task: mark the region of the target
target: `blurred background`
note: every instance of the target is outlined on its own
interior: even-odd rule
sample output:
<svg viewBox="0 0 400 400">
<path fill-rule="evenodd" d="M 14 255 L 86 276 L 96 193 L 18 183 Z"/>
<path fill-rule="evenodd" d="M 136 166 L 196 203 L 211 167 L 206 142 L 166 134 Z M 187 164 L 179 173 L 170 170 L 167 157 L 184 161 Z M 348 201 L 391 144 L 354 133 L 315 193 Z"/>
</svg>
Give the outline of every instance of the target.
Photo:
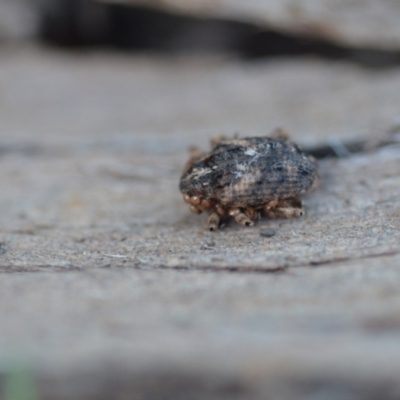
<svg viewBox="0 0 400 400">
<path fill-rule="evenodd" d="M 248 58 L 261 57 L 314 55 L 324 58 L 352 60 L 368 67 L 386 67 L 400 62 L 399 43 L 399 28 L 396 22 L 399 11 L 397 3 L 386 0 L 382 2 L 371 0 L 361 3 L 355 1 L 341 2 L 326 0 L 321 2 L 303 1 L 297 2 L 252 0 L 245 3 L 235 0 L 224 2 L 164 0 L 158 1 L 126 0 L 1 0 L 0 31 L 0 40 L 35 40 L 67 48 L 105 46 L 132 51 L 151 51 L 176 54 L 195 52 L 235 52 L 239 56 Z"/>
<path fill-rule="evenodd" d="M 400 399 L 399 301 L 399 147 L 349 157 L 344 142 L 400 132 L 400 1 L 384 0 L 0 0 L 0 266 L 0 391 L 8 400 L 59 399 L 131 399 L 134 392 L 141 399 L 274 399 L 297 400 Z M 263 221 L 246 231 L 233 224 L 212 237 L 203 231 L 206 216 L 191 215 L 177 187 L 191 145 L 207 150 L 209 138 L 218 135 L 264 136 L 280 125 L 298 144 L 310 147 L 330 146 L 345 157 L 321 161 L 321 187 L 305 199 L 306 217 L 294 220 Z M 262 226 L 272 229 L 272 237 L 261 236 Z"/>
<path fill-rule="evenodd" d="M 39 135 L 45 135 L 46 127 L 67 127 L 63 122 L 67 115 L 76 122 L 74 131 L 87 135 L 94 134 L 123 134 L 134 131 L 141 134 L 167 133 L 186 147 L 188 141 L 221 133 L 265 134 L 279 125 L 284 125 L 308 143 L 322 142 L 332 137 L 364 136 L 397 124 L 397 94 L 389 81 L 400 62 L 400 29 L 397 19 L 400 13 L 399 3 L 388 0 L 346 1 L 323 0 L 317 3 L 311 0 L 296 2 L 271 0 L 231 1 L 133 0 L 0 0 L 0 44 L 3 50 L 1 60 L 12 53 L 19 67 L 14 72 L 14 77 L 3 74 L 4 83 L 16 97 L 10 102 L 3 96 L 2 124 L 14 127 L 18 137 L 28 130 L 13 118 L 13 101 L 19 101 L 20 112 L 28 118 L 30 104 L 23 108 L 27 93 L 36 91 L 35 81 L 50 93 L 56 85 L 63 85 L 61 75 L 71 80 L 69 87 L 54 93 L 51 101 L 40 93 L 36 93 L 36 113 L 30 121 L 31 136 L 35 136 L 33 119 L 42 118 Z M 16 75 L 24 61 L 31 74 L 30 78 L 21 69 L 19 82 Z M 147 78 L 141 77 L 139 70 L 148 62 Z M 118 77 L 106 69 L 112 65 L 121 70 Z M 180 72 L 180 78 L 171 76 L 174 65 Z M 79 92 L 79 79 L 85 81 L 86 89 Z M 71 57 L 83 57 L 80 68 Z M 122 81 L 126 83 L 125 90 L 118 91 Z M 18 81 L 19 92 L 11 79 Z M 93 74 L 83 72 L 86 68 L 92 70 Z"/>
</svg>

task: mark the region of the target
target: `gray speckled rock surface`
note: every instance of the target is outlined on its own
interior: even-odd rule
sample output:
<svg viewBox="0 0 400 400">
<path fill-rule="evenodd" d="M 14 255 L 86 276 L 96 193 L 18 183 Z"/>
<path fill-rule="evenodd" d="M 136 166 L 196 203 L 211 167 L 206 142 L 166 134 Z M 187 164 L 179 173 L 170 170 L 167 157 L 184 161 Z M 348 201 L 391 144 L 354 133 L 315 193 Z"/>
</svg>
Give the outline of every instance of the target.
<svg viewBox="0 0 400 400">
<path fill-rule="evenodd" d="M 300 219 L 263 221 L 247 230 L 232 223 L 213 235 L 205 230 L 205 216 L 191 215 L 176 187 L 190 144 L 206 148 L 210 137 L 216 134 L 262 135 L 279 125 L 289 130 L 297 142 L 308 145 L 360 135 L 375 136 L 398 123 L 400 69 L 371 72 L 343 63 L 332 64 L 311 60 L 241 63 L 231 59 L 132 57 L 106 53 L 67 54 L 29 47 L 3 50 L 0 65 L 0 210 L 0 366 L 6 377 L 13 361 L 32 367 L 42 399 L 77 398 L 265 399 L 297 399 L 398 398 L 400 365 L 399 329 L 400 151 L 395 145 L 345 159 L 320 161 L 322 183 L 319 189 L 305 198 L 306 216 Z M 260 236 L 260 229 L 274 229 L 272 237 Z"/>
</svg>

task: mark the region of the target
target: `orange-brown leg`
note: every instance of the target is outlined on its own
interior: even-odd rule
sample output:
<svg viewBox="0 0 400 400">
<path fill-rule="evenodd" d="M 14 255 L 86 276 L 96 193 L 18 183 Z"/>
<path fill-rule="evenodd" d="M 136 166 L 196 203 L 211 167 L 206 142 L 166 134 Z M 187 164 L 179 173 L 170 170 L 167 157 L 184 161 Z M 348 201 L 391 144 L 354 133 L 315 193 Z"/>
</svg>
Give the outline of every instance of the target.
<svg viewBox="0 0 400 400">
<path fill-rule="evenodd" d="M 290 136 L 287 131 L 282 128 L 278 127 L 279 128 L 275 128 L 269 135 L 270 138 L 277 139 L 289 140 L 290 138 Z"/>
<path fill-rule="evenodd" d="M 300 217 L 304 215 L 304 211 L 302 208 L 302 204 L 300 199 L 296 198 L 282 200 L 274 204 L 271 208 L 271 202 L 263 207 L 263 212 L 267 217 L 272 218 L 283 218 Z"/>
<path fill-rule="evenodd" d="M 276 208 L 270 211 L 271 218 L 285 218 L 300 217 L 304 215 L 304 211 L 302 209 L 290 207 L 283 207 L 279 208 Z"/>
<path fill-rule="evenodd" d="M 242 225 L 246 226 L 250 226 L 254 225 L 254 222 L 245 214 L 238 208 L 234 207 L 229 210 L 229 215 L 233 217 L 234 217 L 235 221 Z"/>
<path fill-rule="evenodd" d="M 194 205 L 191 205 L 190 207 L 190 211 L 196 214 L 201 214 L 202 212 L 203 211 Z"/>
<path fill-rule="evenodd" d="M 209 217 L 207 222 L 208 226 L 208 229 L 211 231 L 215 231 L 218 229 L 221 219 L 220 215 L 216 212 L 213 212 Z"/>
<path fill-rule="evenodd" d="M 255 221 L 259 219 L 259 212 L 254 209 L 253 207 L 247 207 L 244 211 L 245 215 L 253 221 Z"/>
</svg>

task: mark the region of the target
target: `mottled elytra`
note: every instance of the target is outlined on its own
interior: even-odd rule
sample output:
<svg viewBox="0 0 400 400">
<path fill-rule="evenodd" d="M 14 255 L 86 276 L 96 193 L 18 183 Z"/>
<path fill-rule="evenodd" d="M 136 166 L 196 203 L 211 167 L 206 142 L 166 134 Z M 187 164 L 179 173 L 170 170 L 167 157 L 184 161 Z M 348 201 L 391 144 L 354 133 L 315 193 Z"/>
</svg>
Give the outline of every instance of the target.
<svg viewBox="0 0 400 400">
<path fill-rule="evenodd" d="M 300 197 L 316 188 L 319 182 L 317 164 L 313 157 L 301 151 L 296 144 L 288 140 L 287 134 L 279 128 L 269 137 L 256 137 L 227 139 L 222 137 L 212 140 L 212 150 L 208 153 L 202 153 L 197 150 L 193 150 L 180 181 L 180 189 L 192 212 L 199 214 L 203 211 L 209 211 L 208 226 L 211 231 L 217 230 L 223 220 L 232 217 L 239 223 L 245 226 L 251 226 L 262 214 L 270 218 L 282 218 L 299 217 L 303 215 L 303 211 Z"/>
</svg>

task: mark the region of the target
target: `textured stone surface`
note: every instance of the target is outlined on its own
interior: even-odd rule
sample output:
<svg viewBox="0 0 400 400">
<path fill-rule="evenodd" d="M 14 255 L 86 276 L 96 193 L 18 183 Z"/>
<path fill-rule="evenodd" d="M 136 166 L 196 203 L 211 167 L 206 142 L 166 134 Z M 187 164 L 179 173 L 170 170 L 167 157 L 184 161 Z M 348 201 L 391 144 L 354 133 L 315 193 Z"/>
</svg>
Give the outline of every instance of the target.
<svg viewBox="0 0 400 400">
<path fill-rule="evenodd" d="M 257 398 L 298 399 L 398 398 L 400 302 L 398 291 L 400 276 L 398 246 L 400 238 L 400 152 L 396 145 L 344 159 L 320 161 L 322 187 L 305 198 L 306 216 L 300 219 L 267 221 L 246 229 L 231 223 L 215 235 L 205 231 L 205 216 L 191 215 L 176 186 L 190 145 L 208 148 L 208 139 L 216 134 L 262 135 L 278 125 L 287 128 L 297 142 L 309 145 L 363 135 L 374 136 L 395 125 L 398 117 L 400 70 L 369 72 L 347 64 L 328 64 L 314 60 L 246 63 L 225 59 L 196 59 L 131 57 L 108 53 L 56 53 L 34 48 L 2 50 L 0 69 L 0 210 L 0 367 L 6 376 L 14 362 L 33 371 L 42 398 L 136 398 L 207 399 Z M 259 233 L 267 228 L 276 231 L 270 238 Z"/>
<path fill-rule="evenodd" d="M 9 351 L 22 352 L 44 370 L 41 374 L 45 393 L 59 393 L 61 387 L 68 393 L 94 390 L 99 398 L 108 398 L 102 391 L 139 387 L 145 393 L 152 390 L 173 397 L 174 390 L 181 394 L 188 390 L 207 399 L 207 390 L 217 398 L 229 398 L 229 388 L 254 398 L 264 398 L 266 394 L 293 392 L 290 398 L 325 398 L 330 392 L 333 399 L 341 399 L 358 392 L 365 394 L 379 390 L 383 399 L 390 398 L 387 393 L 398 392 L 399 354 L 399 298 L 397 289 L 399 278 L 399 255 L 337 263 L 321 268 L 298 267 L 281 274 L 237 274 L 228 272 L 170 271 L 95 270 L 56 274 L 13 274 L 3 276 L 0 285 L 2 343 Z M 152 381 L 173 381 L 170 385 L 152 387 Z M 224 387 L 228 387 L 228 396 L 222 396 Z"/>
<path fill-rule="evenodd" d="M 388 49 L 400 49 L 400 29 L 397 17 L 400 11 L 400 3 L 390 0 L 370 0 L 361 2 L 356 0 L 347 1 L 327 0 L 312 1 L 308 0 L 288 1 L 276 0 L 250 0 L 246 1 L 236 0 L 215 1 L 199 0 L 194 1 L 176 0 L 100 0 L 109 3 L 124 3 L 149 6 L 165 9 L 174 12 L 186 13 L 190 15 L 220 17 L 249 22 L 281 30 L 285 30 L 298 34 L 315 36 L 331 40 L 351 46 L 359 47 L 366 46 L 378 47 Z"/>
</svg>

